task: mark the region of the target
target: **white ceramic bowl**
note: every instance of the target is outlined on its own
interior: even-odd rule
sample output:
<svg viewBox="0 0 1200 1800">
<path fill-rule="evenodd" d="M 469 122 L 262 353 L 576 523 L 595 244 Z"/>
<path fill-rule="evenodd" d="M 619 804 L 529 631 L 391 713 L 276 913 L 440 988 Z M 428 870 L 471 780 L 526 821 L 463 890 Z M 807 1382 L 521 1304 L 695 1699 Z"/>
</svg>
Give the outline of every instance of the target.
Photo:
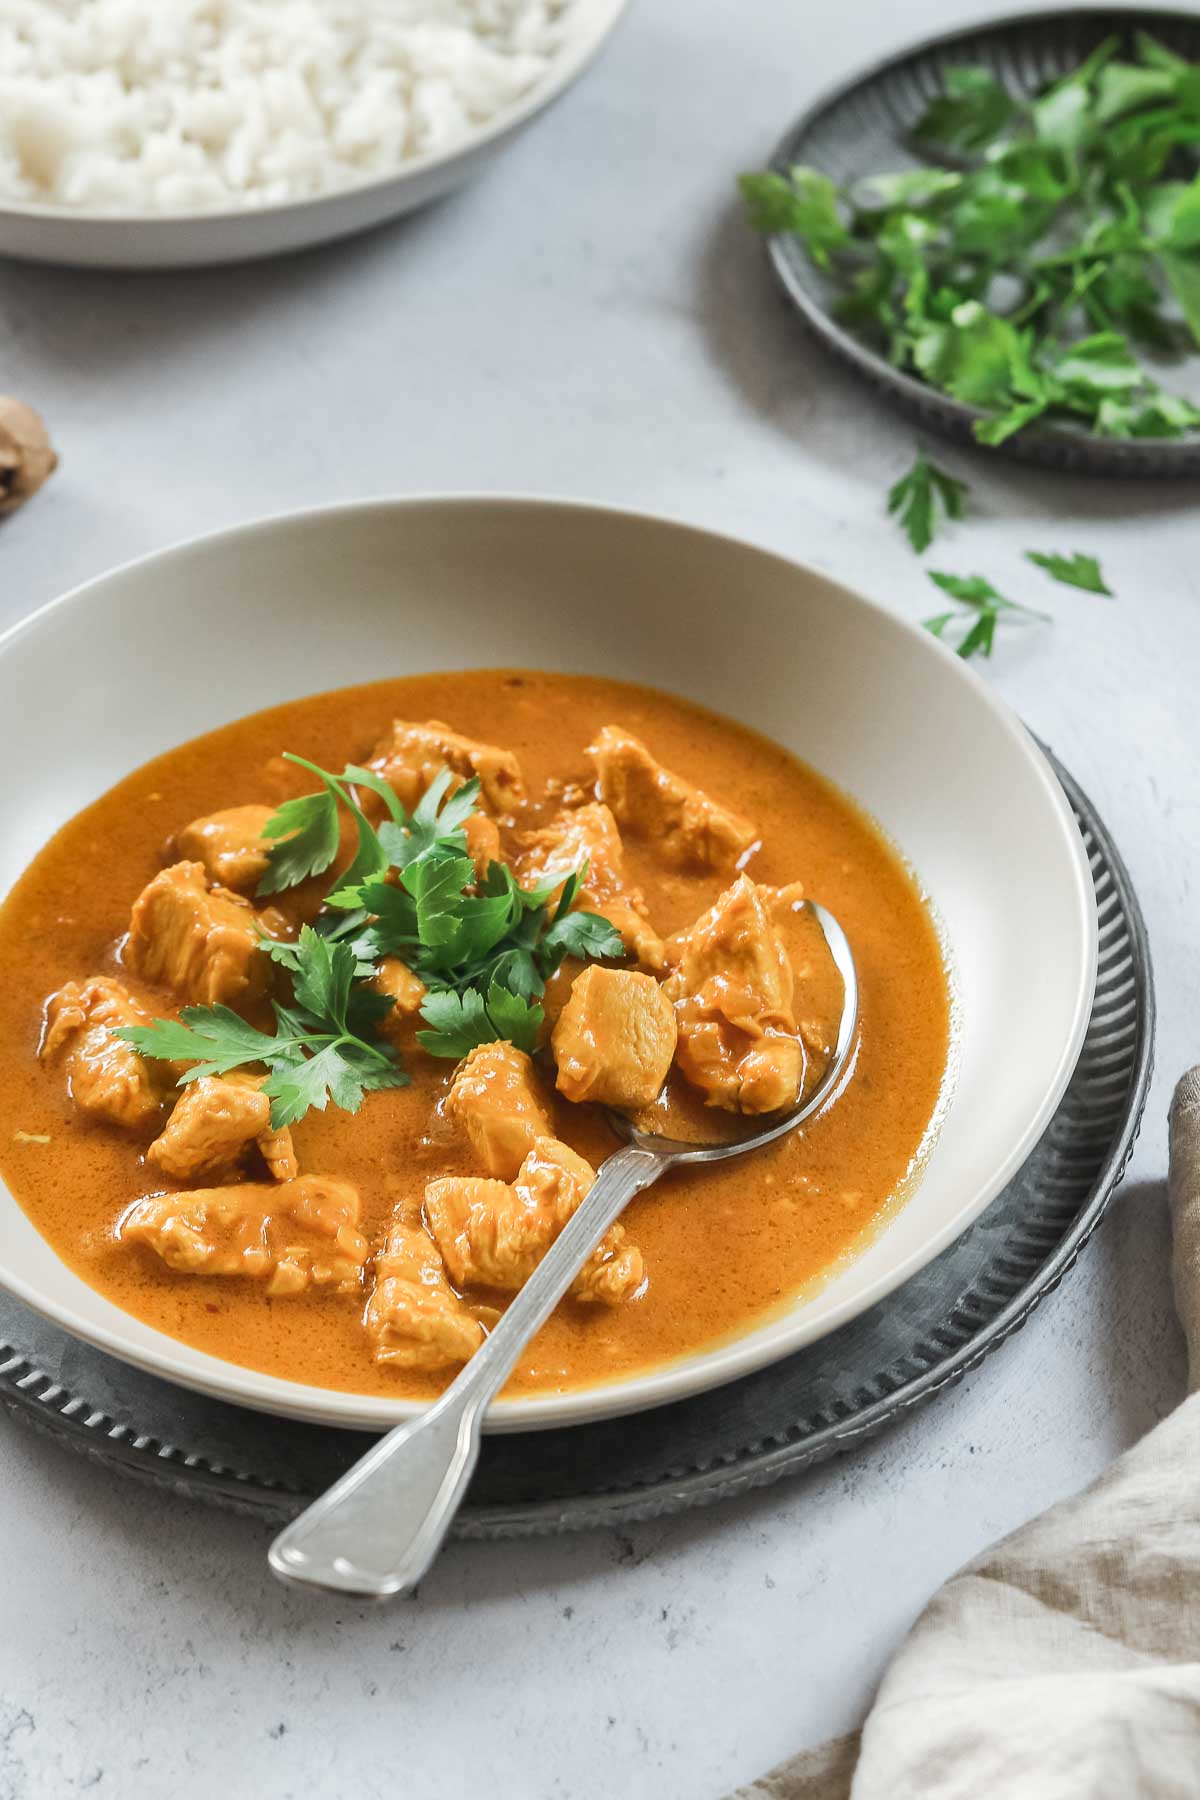
<svg viewBox="0 0 1200 1800">
<path fill-rule="evenodd" d="M 155 753 L 244 714 L 296 696 L 387 675 L 469 666 L 522 665 L 630 678 L 673 690 L 752 724 L 822 770 L 881 821 L 933 895 L 950 949 L 961 1010 L 958 1081 L 921 1184 L 877 1240 L 816 1295 L 734 1342 L 632 1379 L 565 1396 L 499 1402 L 489 1422 L 493 1430 L 562 1425 L 678 1399 L 777 1360 L 859 1314 L 925 1265 L 973 1221 L 1027 1157 L 1056 1108 L 1080 1049 L 1094 985 L 1097 924 L 1087 858 L 1064 796 L 1039 749 L 982 680 L 931 637 L 804 567 L 740 542 L 653 517 L 549 501 L 451 498 L 378 502 L 298 514 L 199 540 L 117 570 L 51 604 L 0 639 L 0 760 L 16 770 L 0 845 L 0 887 L 4 892 L 58 825 Z M 330 1423 L 380 1428 L 412 1413 L 413 1404 L 298 1385 L 219 1361 L 135 1321 L 70 1273 L 0 1186 L 0 1285 L 74 1334 L 158 1375 L 238 1403 Z M 58 726 L 43 730 L 50 694 Z"/>
<path fill-rule="evenodd" d="M 408 159 L 393 172 L 318 197 L 254 210 L 238 209 L 170 214 L 93 212 L 35 203 L 0 202 L 0 254 L 48 263 L 120 269 L 159 269 L 235 262 L 295 251 L 354 234 L 409 212 L 463 184 L 581 76 L 611 33 L 629 0 L 575 0 L 566 20 L 563 44 L 542 81 L 485 125 L 449 148 Z"/>
</svg>

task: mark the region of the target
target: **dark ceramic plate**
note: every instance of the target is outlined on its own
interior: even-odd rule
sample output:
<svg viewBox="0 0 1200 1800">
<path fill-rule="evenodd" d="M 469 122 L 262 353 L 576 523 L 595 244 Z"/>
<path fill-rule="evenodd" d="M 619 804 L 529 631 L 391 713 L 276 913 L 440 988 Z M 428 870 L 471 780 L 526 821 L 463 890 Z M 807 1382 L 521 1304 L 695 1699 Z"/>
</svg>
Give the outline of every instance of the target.
<svg viewBox="0 0 1200 1800">
<path fill-rule="evenodd" d="M 949 1388 L 1013 1333 L 1069 1270 L 1104 1212 L 1132 1149 L 1150 1078 L 1154 1006 L 1149 954 L 1141 914 L 1122 862 L 1088 800 L 1055 764 L 1078 821 L 1091 862 L 1099 920 L 1099 963 L 1092 1013 L 1079 1063 L 1058 1111 L 1030 1159 L 974 1225 L 919 1275 L 849 1325 L 769 1369 L 675 1405 L 584 1427 L 488 1437 L 456 1531 L 471 1538 L 533 1535 L 629 1522 L 713 1502 L 780 1479 L 854 1445 Z M 292 1517 L 370 1445 L 363 1435 L 255 1414 L 167 1384 L 77 1342 L 0 1293 L 0 1406 L 105 1465 L 177 1492 L 276 1521 Z"/>
<path fill-rule="evenodd" d="M 965 64 L 987 67 L 1015 98 L 1028 97 L 1077 66 L 1107 35 L 1118 35 L 1131 55 L 1133 32 L 1143 29 L 1189 60 L 1200 61 L 1200 13 L 1090 9 L 1029 15 L 942 35 L 859 75 L 809 109 L 789 131 L 772 154 L 771 166 L 782 171 L 797 163 L 815 166 L 840 185 L 882 170 L 921 166 L 923 160 L 911 147 L 910 132 L 941 87 L 946 69 Z M 971 429 L 980 412 L 891 367 L 886 359 L 843 328 L 831 311 L 837 290 L 814 268 L 797 238 L 781 235 L 768 240 L 771 262 L 790 299 L 821 343 L 925 425 L 961 442 L 976 443 Z M 1019 433 L 999 448 L 1007 456 L 1078 473 L 1154 477 L 1200 475 L 1200 432 L 1175 440 L 1098 438 L 1083 428 L 1066 423 Z M 1164 387 L 1200 400 L 1200 356 L 1156 372 Z"/>
</svg>

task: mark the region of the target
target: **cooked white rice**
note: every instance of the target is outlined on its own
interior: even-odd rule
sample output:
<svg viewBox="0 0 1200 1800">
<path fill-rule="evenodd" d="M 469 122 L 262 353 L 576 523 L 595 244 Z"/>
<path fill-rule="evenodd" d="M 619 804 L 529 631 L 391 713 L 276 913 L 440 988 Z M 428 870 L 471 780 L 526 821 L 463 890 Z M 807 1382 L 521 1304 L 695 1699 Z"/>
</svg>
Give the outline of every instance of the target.
<svg viewBox="0 0 1200 1800">
<path fill-rule="evenodd" d="M 0 199 L 35 201 L 95 212 L 185 212 L 271 205 L 315 195 L 394 170 L 410 157 L 451 147 L 528 91 L 544 75 L 556 51 L 568 0 L 0 0 Z"/>
</svg>

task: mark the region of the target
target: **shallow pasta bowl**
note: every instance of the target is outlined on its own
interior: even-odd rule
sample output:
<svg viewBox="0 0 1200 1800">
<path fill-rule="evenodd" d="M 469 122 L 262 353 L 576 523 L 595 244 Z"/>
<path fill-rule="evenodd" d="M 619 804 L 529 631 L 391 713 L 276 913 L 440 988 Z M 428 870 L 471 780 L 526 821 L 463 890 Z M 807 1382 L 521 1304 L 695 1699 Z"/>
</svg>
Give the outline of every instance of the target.
<svg viewBox="0 0 1200 1800">
<path fill-rule="evenodd" d="M 544 74 L 526 93 L 449 146 L 405 159 L 395 170 L 310 198 L 268 206 L 170 213 L 95 211 L 11 200 L 0 201 L 0 254 L 53 264 L 121 269 L 162 269 L 234 262 L 292 252 L 352 235 L 408 213 L 464 184 L 578 79 L 602 49 L 629 0 L 574 0 L 564 20 L 561 44 Z"/>
<path fill-rule="evenodd" d="M 65 596 L 0 638 L 0 752 L 19 769 L 0 843 L 0 885 L 7 889 L 56 827 L 134 768 L 178 742 L 283 700 L 384 675 L 484 666 L 528 666 L 634 679 L 674 691 L 756 727 L 823 772 L 875 816 L 909 860 L 934 901 L 957 994 L 956 1075 L 935 1146 L 911 1196 L 856 1259 L 749 1333 L 624 1380 L 561 1394 L 496 1402 L 488 1426 L 498 1430 L 568 1425 L 681 1399 L 778 1360 L 852 1319 L 920 1270 L 977 1218 L 1029 1155 L 1060 1101 L 1082 1044 L 1095 979 L 1096 919 L 1088 862 L 1066 799 L 1039 748 L 983 682 L 934 639 L 805 567 L 726 537 L 643 515 L 549 501 L 452 498 L 376 502 L 292 515 L 199 540 L 124 567 Z M 75 1335 L 143 1369 L 228 1401 L 318 1422 L 379 1429 L 411 1415 L 417 1403 L 335 1392 L 260 1374 L 193 1349 L 128 1316 L 68 1270 L 0 1186 L 0 1286 Z M 71 722 L 70 732 L 44 732 L 45 696 L 53 690 Z"/>
</svg>

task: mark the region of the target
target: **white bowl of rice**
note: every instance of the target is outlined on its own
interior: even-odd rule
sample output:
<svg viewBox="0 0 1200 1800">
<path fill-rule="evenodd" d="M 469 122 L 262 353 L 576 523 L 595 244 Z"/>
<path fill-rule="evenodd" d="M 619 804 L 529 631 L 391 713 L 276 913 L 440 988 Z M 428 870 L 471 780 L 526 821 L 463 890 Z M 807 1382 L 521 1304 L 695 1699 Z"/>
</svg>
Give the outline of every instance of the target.
<svg viewBox="0 0 1200 1800">
<path fill-rule="evenodd" d="M 180 267 L 275 255 L 351 234 L 419 207 L 463 182 L 580 75 L 613 29 L 628 0 L 0 0 L 0 253 L 47 262 L 119 268 Z"/>
</svg>

